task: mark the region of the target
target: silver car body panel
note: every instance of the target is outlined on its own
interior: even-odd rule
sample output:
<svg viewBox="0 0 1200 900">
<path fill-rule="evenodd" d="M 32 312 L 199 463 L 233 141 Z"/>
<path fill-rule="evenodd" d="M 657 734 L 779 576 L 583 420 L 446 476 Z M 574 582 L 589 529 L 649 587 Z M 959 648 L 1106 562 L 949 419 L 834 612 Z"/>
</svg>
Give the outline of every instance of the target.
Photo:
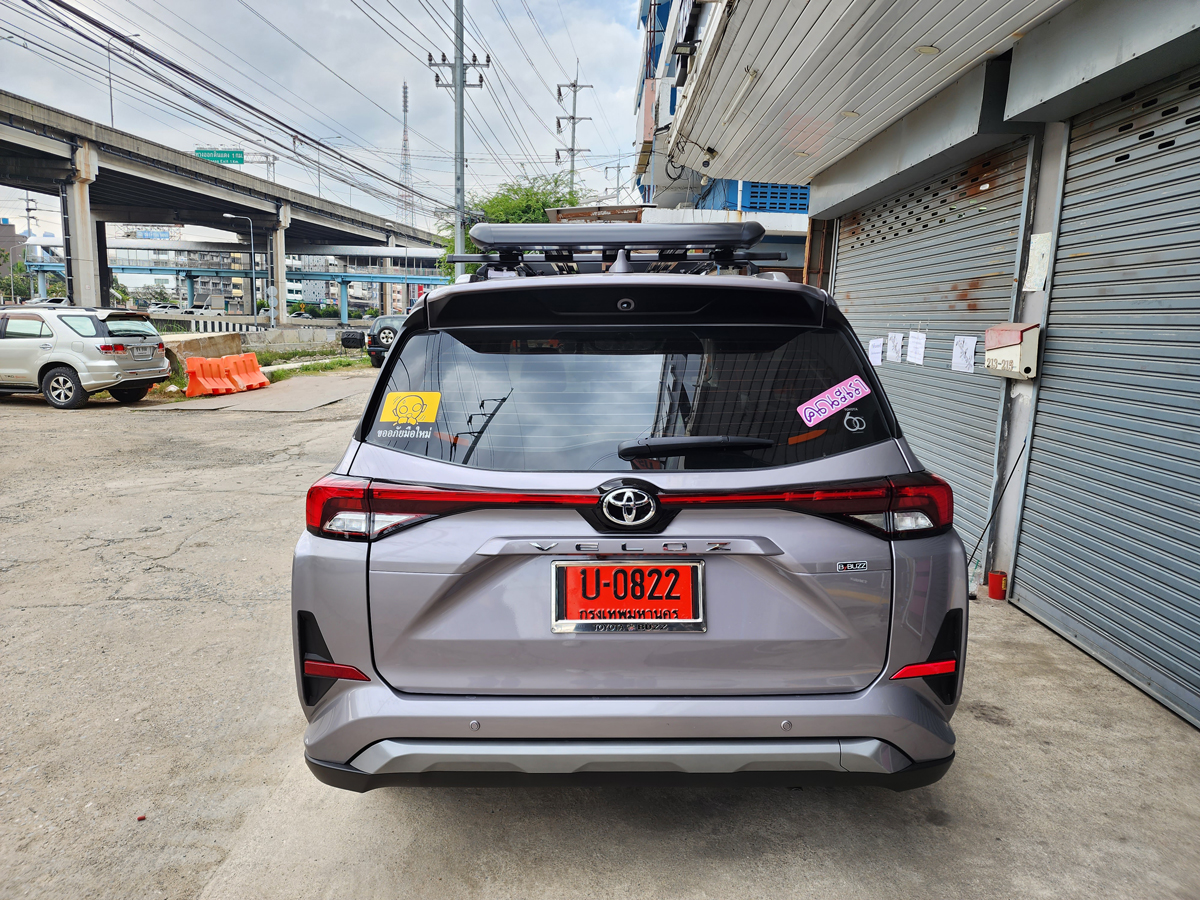
<svg viewBox="0 0 1200 900">
<path fill-rule="evenodd" d="M 309 724 L 304 739 L 308 760 L 347 768 L 358 777 L 430 777 L 450 771 L 554 775 L 622 771 L 725 773 L 756 771 L 745 766 L 881 776 L 952 758 L 955 738 L 949 724 L 959 698 L 945 699 L 923 678 L 891 679 L 902 667 L 929 659 L 948 612 L 961 610 L 960 673 L 966 645 L 967 583 L 964 548 L 953 529 L 930 537 L 890 541 L 843 521 L 785 510 L 685 507 L 656 534 L 601 534 L 573 509 L 481 509 L 428 519 L 368 544 L 302 534 L 293 561 L 293 619 L 305 611 L 318 623 L 331 660 L 358 668 L 368 681 L 331 680 L 319 699 L 306 706 L 298 635 L 295 642 L 298 692 Z M 761 490 L 900 476 L 923 468 L 901 436 L 850 451 L 789 466 L 721 470 L 505 471 L 458 465 L 354 440 L 335 469 L 338 474 L 393 482 L 498 490 L 591 492 L 614 477 L 633 478 L 663 492 Z M 553 562 L 592 559 L 608 565 L 671 554 L 704 561 L 707 631 L 672 633 L 555 633 L 552 629 Z M 435 316 L 454 294 L 526 288 L 507 280 L 439 289 L 424 300 Z M 695 275 L 571 276 L 571 283 L 697 283 Z M 754 289 L 799 293 L 799 286 L 755 280 Z M 711 279 L 739 289 L 752 279 Z"/>
<path fill-rule="evenodd" d="M 751 771 L 813 771 L 894 773 L 908 767 L 912 761 L 893 747 L 875 739 L 843 740 L 786 739 L 782 740 L 743 741 L 467 741 L 387 740 L 372 745 L 352 760 L 349 765 L 370 775 L 446 771 L 519 772 L 529 774 L 566 774 L 592 772 L 652 771 L 692 773 L 733 773 Z"/>
</svg>

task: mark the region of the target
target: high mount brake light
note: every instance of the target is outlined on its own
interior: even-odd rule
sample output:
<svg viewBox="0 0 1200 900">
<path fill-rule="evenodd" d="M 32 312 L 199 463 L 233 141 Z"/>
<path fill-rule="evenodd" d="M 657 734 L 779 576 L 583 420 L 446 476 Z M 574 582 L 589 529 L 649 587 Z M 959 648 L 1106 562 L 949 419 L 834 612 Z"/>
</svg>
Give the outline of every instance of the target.
<svg viewBox="0 0 1200 900">
<path fill-rule="evenodd" d="M 903 538 L 923 536 L 949 527 L 953 521 L 953 491 L 947 482 L 926 471 L 864 482 L 779 491 L 714 493 L 664 493 L 658 498 L 664 507 L 708 506 L 719 507 L 752 507 L 761 506 L 789 509 L 819 515 L 849 517 L 891 537 Z"/>
<path fill-rule="evenodd" d="M 553 507 L 584 508 L 596 506 L 599 500 L 597 492 L 568 493 L 458 490 L 415 485 L 399 485 L 328 474 L 309 489 L 306 507 L 306 522 L 309 531 L 316 535 L 353 540 L 369 540 L 378 538 L 398 528 L 424 519 L 476 509 L 494 507 Z"/>
</svg>

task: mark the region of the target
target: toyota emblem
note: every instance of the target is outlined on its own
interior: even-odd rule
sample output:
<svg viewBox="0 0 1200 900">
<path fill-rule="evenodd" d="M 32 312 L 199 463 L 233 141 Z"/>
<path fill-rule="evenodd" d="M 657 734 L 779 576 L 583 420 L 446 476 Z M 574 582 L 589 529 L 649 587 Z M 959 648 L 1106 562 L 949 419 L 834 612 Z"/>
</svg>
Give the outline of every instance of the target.
<svg viewBox="0 0 1200 900">
<path fill-rule="evenodd" d="M 601 501 L 601 509 L 605 518 L 618 525 L 632 527 L 643 525 L 653 519 L 657 512 L 657 502 L 650 494 L 637 488 L 619 487 L 604 494 Z"/>
</svg>

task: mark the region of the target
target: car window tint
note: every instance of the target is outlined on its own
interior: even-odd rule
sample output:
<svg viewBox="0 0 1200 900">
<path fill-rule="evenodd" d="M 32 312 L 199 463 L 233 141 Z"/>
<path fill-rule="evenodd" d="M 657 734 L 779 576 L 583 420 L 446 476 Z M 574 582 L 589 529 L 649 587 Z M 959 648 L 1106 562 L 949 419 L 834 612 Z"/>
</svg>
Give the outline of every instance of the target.
<svg viewBox="0 0 1200 900">
<path fill-rule="evenodd" d="M 409 339 L 387 373 L 387 388 L 366 437 L 369 442 L 410 453 L 474 467 L 525 471 L 754 468 L 793 464 L 858 448 L 892 437 L 886 414 L 848 334 L 831 328 L 729 326 L 721 328 L 648 328 L 624 332 L 527 328 L 464 330 L 418 334 Z M 731 436 L 771 440 L 773 445 L 763 449 L 724 451 L 711 450 L 624 461 L 617 454 L 619 443 L 643 437 Z M 822 402 L 821 411 L 805 416 L 800 409 Z"/>
<path fill-rule="evenodd" d="M 49 336 L 53 333 L 40 317 L 27 315 L 13 315 L 9 317 L 4 337 L 9 339 L 36 338 L 44 336 Z"/>
<path fill-rule="evenodd" d="M 158 336 L 158 332 L 150 321 L 140 318 L 116 316 L 109 316 L 105 321 L 109 336 L 116 337 Z"/>
<path fill-rule="evenodd" d="M 90 337 L 97 336 L 99 332 L 97 320 L 91 316 L 65 315 L 60 317 L 61 321 L 69 327 L 74 332 L 82 336 Z"/>
</svg>

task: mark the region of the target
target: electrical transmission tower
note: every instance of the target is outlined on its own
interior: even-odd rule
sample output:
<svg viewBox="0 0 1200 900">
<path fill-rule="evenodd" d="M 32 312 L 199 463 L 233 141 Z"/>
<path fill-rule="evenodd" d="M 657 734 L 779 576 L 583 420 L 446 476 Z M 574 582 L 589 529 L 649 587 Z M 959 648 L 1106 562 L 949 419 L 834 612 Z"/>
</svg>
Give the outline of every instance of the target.
<svg viewBox="0 0 1200 900">
<path fill-rule="evenodd" d="M 432 52 L 429 53 L 428 64 L 430 68 L 452 68 L 450 82 L 442 82 L 439 74 L 435 74 L 435 86 L 453 89 L 455 104 L 455 252 L 463 253 L 465 249 L 465 162 L 464 121 L 465 87 L 483 87 L 483 76 L 480 72 L 478 84 L 466 84 L 466 68 L 484 68 L 490 66 L 490 54 L 486 55 L 484 63 L 479 63 L 476 55 L 472 54 L 470 64 L 465 63 L 463 44 L 464 19 L 463 0 L 455 0 L 454 9 L 454 59 L 452 63 L 442 54 L 440 63 L 435 63 Z M 465 274 L 465 263 L 455 263 L 455 277 Z"/>
<path fill-rule="evenodd" d="M 402 103 L 403 119 L 403 131 L 401 152 L 400 183 L 405 186 L 412 186 L 412 172 L 408 126 L 408 114 L 409 106 L 407 81 L 403 85 Z M 407 188 L 403 187 L 398 194 L 398 202 L 397 215 L 399 221 L 411 227 L 414 223 L 413 196 Z"/>
<path fill-rule="evenodd" d="M 569 155 L 570 171 L 570 191 L 573 195 L 575 189 L 576 159 L 577 154 L 589 152 L 588 148 L 579 148 L 576 144 L 576 128 L 578 122 L 590 120 L 591 117 L 577 117 L 577 99 L 579 90 L 592 87 L 592 85 L 582 85 L 578 83 L 579 71 L 579 64 L 577 58 L 576 76 L 570 84 L 557 84 L 558 103 L 563 103 L 563 88 L 569 89 L 572 94 L 570 115 L 556 117 L 556 126 L 558 133 L 562 133 L 561 121 L 566 120 L 570 122 L 570 147 L 556 150 L 556 163 L 561 163 L 561 153 L 565 152 Z"/>
</svg>

